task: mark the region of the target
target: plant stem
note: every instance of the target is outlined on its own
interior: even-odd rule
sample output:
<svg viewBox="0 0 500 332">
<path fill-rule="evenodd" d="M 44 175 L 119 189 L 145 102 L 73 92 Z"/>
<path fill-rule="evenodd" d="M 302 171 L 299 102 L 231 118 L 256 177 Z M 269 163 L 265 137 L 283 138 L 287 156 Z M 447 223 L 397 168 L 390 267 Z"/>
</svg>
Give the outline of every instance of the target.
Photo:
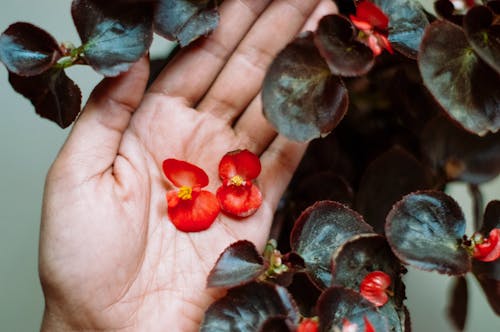
<svg viewBox="0 0 500 332">
<path fill-rule="evenodd" d="M 473 209 L 473 213 L 474 231 L 478 231 L 481 227 L 482 225 L 483 213 L 483 209 L 484 201 L 482 193 L 478 185 L 476 184 L 469 184 L 468 188 L 470 193 L 472 197 Z"/>
</svg>

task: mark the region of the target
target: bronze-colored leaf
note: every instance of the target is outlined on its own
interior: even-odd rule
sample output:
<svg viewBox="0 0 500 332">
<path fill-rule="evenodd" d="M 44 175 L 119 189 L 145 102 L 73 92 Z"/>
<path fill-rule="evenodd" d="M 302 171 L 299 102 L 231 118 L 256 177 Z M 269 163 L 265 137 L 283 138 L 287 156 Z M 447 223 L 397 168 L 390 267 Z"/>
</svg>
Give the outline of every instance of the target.
<svg viewBox="0 0 500 332">
<path fill-rule="evenodd" d="M 308 141 L 314 138 L 326 135 L 333 130 L 343 117 L 347 110 L 348 100 L 347 91 L 341 79 L 331 74 L 328 66 L 317 50 L 313 42 L 313 37 L 310 32 L 297 38 L 283 49 L 274 60 L 268 70 L 263 84 L 262 97 L 264 114 L 278 132 L 291 139 L 298 141 Z"/>
</svg>

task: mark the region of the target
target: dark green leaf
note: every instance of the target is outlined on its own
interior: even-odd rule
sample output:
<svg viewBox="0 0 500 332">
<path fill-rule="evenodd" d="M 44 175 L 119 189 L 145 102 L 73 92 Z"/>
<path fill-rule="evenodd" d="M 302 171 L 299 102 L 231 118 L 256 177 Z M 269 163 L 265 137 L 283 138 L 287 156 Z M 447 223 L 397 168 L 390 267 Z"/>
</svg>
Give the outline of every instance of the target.
<svg viewBox="0 0 500 332">
<path fill-rule="evenodd" d="M 500 25 L 498 22 L 494 25 L 494 20 L 500 20 L 500 16 L 494 14 L 487 6 L 476 6 L 468 11 L 464 18 L 463 24 L 466 37 L 472 47 L 478 56 L 490 66 L 500 73 Z"/>
<path fill-rule="evenodd" d="M 318 172 L 306 177 L 298 183 L 297 188 L 292 191 L 290 199 L 295 203 L 292 206 L 294 216 L 296 217 L 309 206 L 318 201 L 327 200 L 335 201 L 347 205 L 351 205 L 353 201 L 353 190 L 345 179 L 339 176 L 334 172 Z"/>
<path fill-rule="evenodd" d="M 462 14 L 458 14 L 455 12 L 455 8 L 453 3 L 449 0 L 438 0 L 434 2 L 434 8 L 436 12 L 440 17 L 449 21 L 459 26 L 462 26 L 463 16 Z"/>
<path fill-rule="evenodd" d="M 83 44 L 83 54 L 87 62 L 97 71 L 106 76 L 116 76 L 126 71 L 148 51 L 152 41 L 152 7 L 149 3 L 119 4 L 93 0 L 73 0 L 71 14 Z"/>
<path fill-rule="evenodd" d="M 500 316 L 500 260 L 496 260 L 488 263 L 476 260 L 473 260 L 473 272 L 480 284 L 490 305 L 496 314 Z"/>
<path fill-rule="evenodd" d="M 311 317 L 316 315 L 315 308 L 316 303 L 318 299 L 321 294 L 321 292 L 306 273 L 302 272 L 298 272 L 293 275 L 293 280 L 291 284 L 287 288 L 297 305 L 301 314 L 307 317 Z"/>
<path fill-rule="evenodd" d="M 269 68 L 263 83 L 262 95 L 264 114 L 278 132 L 291 139 L 298 141 L 307 141 L 327 134 L 335 128 L 347 111 L 348 99 L 347 91 L 340 78 L 331 74 L 328 66 L 314 45 L 312 34 L 308 33 L 299 37 L 285 47 L 276 57 Z"/>
<path fill-rule="evenodd" d="M 386 318 L 379 312 L 375 306 L 366 300 L 358 293 L 352 290 L 340 287 L 331 287 L 324 292 L 318 301 L 318 313 L 320 324 L 320 331 L 324 332 L 329 331 L 333 331 L 336 326 L 341 331 L 345 320 L 358 326 L 358 331 L 365 331 L 365 327 L 364 318 L 368 319 L 377 332 L 386 332 L 390 331 Z"/>
<path fill-rule="evenodd" d="M 0 61 L 4 63 L 9 72 L 23 76 L 32 76 L 40 74 L 49 69 L 61 56 L 61 54 L 57 43 L 52 36 L 45 31 L 29 23 L 18 22 L 9 26 L 0 36 Z"/>
<path fill-rule="evenodd" d="M 312 278 L 320 287 L 325 288 L 331 285 L 331 257 L 334 251 L 343 244 L 346 240 L 355 235 L 365 233 L 372 233 L 372 228 L 362 220 L 363 219 L 358 213 L 339 203 L 331 201 L 320 201 L 305 210 L 295 223 L 294 227 L 291 234 L 291 246 L 294 251 L 301 255 L 305 262 L 307 271 Z"/>
<path fill-rule="evenodd" d="M 435 116 L 442 113 L 442 109 L 428 90 L 422 83 L 418 68 L 415 62 L 411 64 L 399 69 L 395 73 L 392 79 L 386 83 L 388 85 L 386 94 L 393 105 L 393 113 L 398 119 L 398 126 L 403 126 L 407 132 L 407 136 L 410 132 L 419 137 L 425 125 Z M 388 64 L 387 71 L 394 70 L 393 65 Z M 396 86 L 398 93 L 393 93 Z"/>
<path fill-rule="evenodd" d="M 71 79 L 67 77 L 63 70 L 56 69 L 52 69 L 36 76 L 24 77 L 11 73 L 9 75 L 9 80 L 13 88 L 19 93 L 28 98 L 35 107 L 36 112 L 41 116 L 50 120 L 56 123 L 62 128 L 68 127 L 75 119 L 80 111 L 81 99 L 81 93 L 79 88 Z"/>
<path fill-rule="evenodd" d="M 429 189 L 432 184 L 432 177 L 429 169 L 424 167 L 415 157 L 400 147 L 396 146 L 381 155 L 370 164 L 365 171 L 361 180 L 356 198 L 356 210 L 360 212 L 368 223 L 374 227 L 375 231 L 382 234 L 384 233 L 385 219 L 392 206 L 405 195 L 414 191 L 424 189 Z M 384 191 L 379 189 L 384 187 Z"/>
<path fill-rule="evenodd" d="M 215 265 L 212 269 L 207 279 L 207 287 L 231 287 L 252 281 L 263 273 L 267 269 L 264 265 L 263 257 L 259 254 L 254 244 L 245 240 L 244 240 L 233 243 L 221 253 Z"/>
<path fill-rule="evenodd" d="M 459 180 L 474 184 L 480 184 L 495 178 L 500 172 L 500 132 L 493 134 L 488 134 L 482 137 L 478 136 L 467 131 L 450 122 L 449 118 L 441 117 L 436 117 L 426 125 L 421 134 L 421 144 L 424 154 L 437 173 L 442 173 L 447 180 Z"/>
<path fill-rule="evenodd" d="M 336 250 L 332 258 L 332 286 L 340 286 L 352 289 L 359 292 L 361 282 L 367 274 L 376 271 L 381 271 L 387 274 L 391 277 L 392 283 L 390 287 L 395 293 L 395 300 L 400 307 L 405 296 L 404 288 L 400 286 L 400 279 L 401 267 L 399 261 L 394 255 L 389 245 L 384 237 L 376 234 L 360 234 L 352 237 Z"/>
<path fill-rule="evenodd" d="M 359 76 L 368 72 L 372 67 L 374 63 L 374 56 L 372 51 L 369 47 L 355 39 L 357 35 L 357 31 L 349 20 L 342 16 L 338 15 L 329 15 L 322 18 L 315 33 L 315 43 L 324 59 L 325 59 L 332 73 L 341 76 Z"/>
<path fill-rule="evenodd" d="M 492 229 L 496 228 L 500 228 L 500 200 L 493 200 L 488 203 L 485 210 L 483 219 L 484 219 L 481 229 L 481 234 L 489 234 Z"/>
<path fill-rule="evenodd" d="M 497 90 L 500 85 L 500 75 L 483 62 L 475 53 L 469 45 L 461 28 L 447 21 L 434 21 L 428 28 L 423 39 L 418 63 L 424 83 L 451 118 L 455 120 L 468 130 L 478 134 L 483 135 L 489 131 L 496 132 L 500 127 L 500 95 Z"/>
<path fill-rule="evenodd" d="M 389 17 L 389 40 L 394 48 L 406 56 L 416 58 L 425 28 L 429 23 L 426 15 L 420 2 L 416 0 L 374 0 L 373 3 L 380 7 L 385 14 Z"/>
<path fill-rule="evenodd" d="M 456 330 L 463 331 L 465 326 L 467 316 L 468 294 L 467 285 L 467 281 L 464 276 L 455 278 L 454 282 L 452 286 L 452 292 L 449 301 L 447 310 L 448 316 L 453 324 Z"/>
<path fill-rule="evenodd" d="M 474 230 L 479 230 L 482 224 L 484 201 L 483 194 L 482 194 L 480 186 L 476 184 L 469 184 L 468 189 L 472 203 L 472 212 L 473 224 Z"/>
<path fill-rule="evenodd" d="M 405 298 L 405 288 L 400 278 L 401 268 L 399 261 L 394 255 L 384 237 L 374 234 L 362 234 L 353 237 L 343 244 L 334 254 L 332 258 L 332 285 L 345 287 L 359 292 L 361 283 L 367 274 L 374 271 L 382 271 L 388 274 L 391 278 L 391 285 L 389 288 L 394 294 L 384 306 L 378 308 L 382 315 L 386 317 L 388 323 L 392 331 L 403 331 L 405 316 L 402 303 Z"/>
<path fill-rule="evenodd" d="M 341 14 L 347 17 L 351 14 L 354 15 L 356 14 L 356 8 L 354 0 L 334 0 L 336 4 L 340 14 Z"/>
<path fill-rule="evenodd" d="M 159 34 L 170 40 L 176 40 L 183 47 L 202 36 L 205 36 L 212 32 L 217 26 L 219 21 L 219 16 L 213 0 L 200 0 L 196 1 L 188 0 L 159 0 L 155 12 L 154 23 L 155 21 L 155 31 Z"/>
<path fill-rule="evenodd" d="M 469 271 L 471 267 L 470 258 L 466 250 L 461 245 L 461 240 L 465 232 L 465 222 L 462 211 L 458 205 L 450 196 L 438 191 L 421 191 L 406 196 L 394 206 L 387 216 L 386 233 L 387 239 L 393 250 L 400 260 L 422 270 L 435 271 L 452 275 L 461 275 Z"/>
<path fill-rule="evenodd" d="M 295 304 L 285 288 L 267 283 L 260 283 L 252 282 L 229 290 L 226 296 L 216 301 L 208 308 L 206 312 L 200 328 L 200 332 L 224 332 L 228 331 L 249 332 L 253 332 L 258 331 L 262 324 L 272 317 L 288 317 L 291 323 L 297 324 L 299 320 L 299 314 Z"/>
<path fill-rule="evenodd" d="M 449 0 L 437 0 L 435 1 L 434 2 L 434 8 L 436 12 L 439 16 L 443 18 L 447 18 L 454 13 L 455 9 L 453 3 Z"/>
<path fill-rule="evenodd" d="M 404 307 L 397 307 L 394 302 L 391 297 L 388 302 L 381 307 L 377 307 L 381 315 L 386 318 L 389 327 L 389 331 L 394 332 L 408 332 L 405 328 L 406 320 L 406 312 L 404 311 Z"/>
</svg>

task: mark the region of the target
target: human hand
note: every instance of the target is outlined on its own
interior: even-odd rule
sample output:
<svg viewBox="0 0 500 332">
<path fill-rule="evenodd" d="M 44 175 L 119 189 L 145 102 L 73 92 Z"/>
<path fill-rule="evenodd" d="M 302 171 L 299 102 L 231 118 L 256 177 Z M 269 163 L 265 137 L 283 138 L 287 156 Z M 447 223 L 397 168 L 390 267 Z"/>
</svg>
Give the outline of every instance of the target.
<svg viewBox="0 0 500 332">
<path fill-rule="evenodd" d="M 263 117 L 259 93 L 266 69 L 275 55 L 301 30 L 314 29 L 319 18 L 335 10 L 332 0 L 226 0 L 221 7 L 221 24 L 211 36 L 181 51 L 144 94 L 148 73 L 148 59 L 142 59 L 128 73 L 116 78 L 106 79 L 96 88 L 48 174 L 44 198 L 40 242 L 40 275 L 46 302 L 42 330 L 197 331 L 207 306 L 222 295 L 220 290 L 206 288 L 206 277 L 219 255 L 229 244 L 241 239 L 248 239 L 262 249 L 266 242 L 276 206 L 307 145 L 291 142 L 277 134 Z M 197 233 L 181 233 L 168 221 L 165 195 L 172 187 L 163 174 L 161 165 L 164 159 L 173 158 L 187 161 L 200 167 L 208 173 L 211 181 L 208 189 L 214 192 L 218 185 L 217 163 L 226 152 L 245 148 L 260 156 L 263 170 L 257 181 L 265 199 L 256 214 L 243 220 L 235 220 L 221 214 L 208 230 Z"/>
</svg>

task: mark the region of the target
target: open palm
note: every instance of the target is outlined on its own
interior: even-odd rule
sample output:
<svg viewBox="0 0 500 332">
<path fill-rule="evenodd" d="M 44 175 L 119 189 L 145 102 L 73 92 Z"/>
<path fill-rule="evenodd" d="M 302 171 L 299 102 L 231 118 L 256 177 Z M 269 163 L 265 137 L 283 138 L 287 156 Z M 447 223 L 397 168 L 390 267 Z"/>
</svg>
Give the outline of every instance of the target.
<svg viewBox="0 0 500 332">
<path fill-rule="evenodd" d="M 211 36 L 180 52 L 144 94 L 148 73 L 148 59 L 142 59 L 126 74 L 116 78 L 104 80 L 95 90 L 51 169 L 47 178 L 40 239 L 40 274 L 46 300 L 46 307 L 42 330 L 57 330 L 196 331 L 208 305 L 222 295 L 219 290 L 206 288 L 206 277 L 222 250 L 231 243 L 241 239 L 248 239 L 262 249 L 267 239 L 274 210 L 304 151 L 306 145 L 291 142 L 277 134 L 263 118 L 259 94 L 266 68 L 275 54 L 301 30 L 314 28 L 318 18 L 334 10 L 332 0 L 226 0 L 221 7 L 221 24 Z M 167 158 L 181 159 L 197 165 L 206 171 L 210 179 L 208 190 L 215 191 L 219 183 L 217 171 L 218 162 L 225 152 L 246 148 L 260 156 L 263 170 L 257 181 L 264 198 L 263 206 L 252 217 L 237 221 L 221 214 L 208 230 L 197 233 L 178 232 L 167 218 L 165 193 L 173 188 L 161 171 L 162 161 Z"/>
</svg>

